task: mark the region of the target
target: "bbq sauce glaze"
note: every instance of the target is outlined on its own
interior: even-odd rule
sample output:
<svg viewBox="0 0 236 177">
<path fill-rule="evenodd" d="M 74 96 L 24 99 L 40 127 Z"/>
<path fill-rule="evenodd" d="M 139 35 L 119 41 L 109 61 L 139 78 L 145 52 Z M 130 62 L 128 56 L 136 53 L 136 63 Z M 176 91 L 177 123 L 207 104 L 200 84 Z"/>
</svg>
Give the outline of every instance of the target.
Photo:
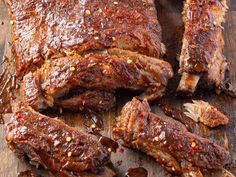
<svg viewBox="0 0 236 177">
<path fill-rule="evenodd" d="M 148 175 L 148 173 L 146 169 L 142 167 L 139 167 L 135 168 L 129 168 L 126 174 L 125 173 L 125 177 L 147 177 Z"/>
</svg>

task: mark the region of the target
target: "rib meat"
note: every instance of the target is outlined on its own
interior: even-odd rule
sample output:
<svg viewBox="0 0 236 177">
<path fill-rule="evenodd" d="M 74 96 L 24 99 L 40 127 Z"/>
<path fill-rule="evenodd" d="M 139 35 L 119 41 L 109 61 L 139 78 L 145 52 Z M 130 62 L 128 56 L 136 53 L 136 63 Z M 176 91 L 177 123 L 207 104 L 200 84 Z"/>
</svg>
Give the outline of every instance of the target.
<svg viewBox="0 0 236 177">
<path fill-rule="evenodd" d="M 41 110 L 45 109 L 50 106 L 50 107 L 63 108 L 73 111 L 90 111 L 97 112 L 106 111 L 114 107 L 115 103 L 115 97 L 113 92 L 109 91 L 92 90 L 78 89 L 70 91 L 71 92 L 64 97 L 63 98 L 63 94 L 54 98 L 56 99 L 51 98 L 50 100 L 48 95 L 43 94 L 43 90 L 41 89 L 41 85 L 40 75 L 36 73 L 29 73 L 25 76 L 21 85 L 21 89 L 20 89 L 22 100 L 25 104 L 29 105 L 36 110 Z"/>
<path fill-rule="evenodd" d="M 164 46 L 161 42 L 161 29 L 157 17 L 155 6 L 153 0 L 128 0 L 120 1 L 96 0 L 76 1 L 62 0 L 50 0 L 46 1 L 40 0 L 5 0 L 10 13 L 13 26 L 13 41 L 12 45 L 13 53 L 16 59 L 16 66 L 18 78 L 24 78 L 22 85 L 22 96 L 23 100 L 35 109 L 43 109 L 57 105 L 72 105 L 73 109 L 81 109 L 81 98 L 85 99 L 86 89 L 95 93 L 97 98 L 101 98 L 98 102 L 105 102 L 107 101 L 100 97 L 101 92 L 111 97 L 110 106 L 104 105 L 93 109 L 104 110 L 112 107 L 114 98 L 112 94 L 115 89 L 123 88 L 143 90 L 146 92 L 141 96 L 150 99 L 160 98 L 164 93 L 168 80 L 173 75 L 171 66 L 167 62 L 159 61 L 164 50 Z M 70 99 L 63 103 L 56 104 L 61 96 L 65 96 L 72 89 L 85 90 L 84 95 L 75 95 L 76 98 Z M 82 107 L 87 110 L 87 105 Z"/>
<path fill-rule="evenodd" d="M 68 126 L 59 120 L 57 119 L 53 119 L 35 112 L 32 108 L 22 106 L 14 115 L 11 121 L 6 124 L 6 132 L 7 134 L 6 139 L 9 148 L 21 158 L 26 157 L 30 162 L 33 165 L 39 166 L 40 165 L 52 172 L 59 173 L 70 173 L 68 172 L 80 173 L 88 171 L 95 173 L 101 171 L 110 160 L 110 154 L 107 149 L 107 148 L 102 145 L 95 136 L 87 134 L 76 129 Z"/>
<path fill-rule="evenodd" d="M 224 38 L 223 40 L 222 29 L 223 29 L 222 24 L 225 19 L 225 15 L 227 8 L 226 0 L 186 0 L 184 6 L 183 17 L 185 28 L 183 39 L 183 44 L 180 59 L 180 72 L 182 76 L 180 83 L 178 87 L 178 91 L 188 92 L 190 94 L 194 92 L 199 82 L 204 86 L 213 87 L 220 89 L 225 79 L 225 74 L 227 70 L 227 64 L 226 59 L 223 54 Z"/>
<path fill-rule="evenodd" d="M 132 52 L 118 49 L 111 49 L 106 51 L 106 53 L 91 53 L 83 56 L 79 55 L 75 55 L 46 61 L 44 65 L 40 69 L 33 73 L 29 73 L 24 77 L 22 85 L 22 95 L 24 100 L 36 109 L 44 108 L 49 106 L 53 107 L 58 100 L 60 98 L 67 94 L 70 90 L 76 89 L 101 90 L 108 92 L 116 89 L 123 88 L 138 90 L 145 90 L 141 98 L 153 99 L 162 97 L 169 78 L 172 77 L 172 71 L 171 66 L 167 62 Z M 97 102 L 107 102 L 105 97 L 103 97 Z M 65 103 L 66 102 L 59 104 L 64 107 Z M 110 93 L 111 100 L 114 100 Z"/>
<path fill-rule="evenodd" d="M 188 132 L 186 128 L 181 124 L 175 121 L 171 121 L 165 120 L 158 116 L 150 112 L 150 108 L 146 100 L 141 102 L 134 98 L 132 101 L 126 104 L 122 110 L 121 116 L 117 118 L 117 123 L 113 129 L 113 136 L 115 140 L 119 140 L 123 145 L 140 150 L 153 157 L 171 173 L 176 174 L 180 174 L 184 171 L 178 163 L 185 161 L 191 163 L 193 167 L 197 167 L 201 169 L 218 169 L 223 168 L 224 163 L 228 160 L 229 154 L 225 149 L 204 138 L 198 136 L 192 133 Z"/>
<path fill-rule="evenodd" d="M 72 97 L 67 99 L 57 100 L 57 102 L 55 104 L 56 107 L 64 108 L 73 111 L 79 111 L 77 110 L 84 111 L 89 111 L 87 110 L 98 112 L 107 111 L 114 107 L 115 103 L 115 97 L 113 92 L 97 91 L 87 91 L 79 95 L 73 96 Z"/>
<path fill-rule="evenodd" d="M 159 58 L 161 51 L 161 29 L 157 19 L 155 6 L 153 0 L 125 0 L 121 1 L 109 0 L 88 0 L 84 1 L 76 0 L 72 1 L 68 0 L 15 0 L 5 0 L 10 13 L 13 24 L 13 52 L 16 57 L 17 75 L 21 75 L 29 70 L 31 71 L 36 67 L 40 66 L 45 60 L 50 60 L 57 57 L 72 55 L 75 53 L 80 54 L 90 50 L 101 50 L 114 47 L 138 52 L 150 56 Z"/>
<path fill-rule="evenodd" d="M 71 88 L 78 87 L 89 89 L 101 89 L 112 90 L 120 88 L 139 89 L 146 89 L 145 97 L 152 99 L 158 98 L 162 96 L 169 78 L 172 76 L 172 70 L 170 64 L 164 61 L 137 54 L 132 52 L 119 50 L 120 49 L 110 49 L 107 54 L 88 54 L 81 58 L 78 54 L 68 58 L 69 57 L 52 60 L 45 63 L 42 67 L 40 73 L 42 80 L 41 87 L 44 91 L 49 96 L 61 93 Z"/>
</svg>

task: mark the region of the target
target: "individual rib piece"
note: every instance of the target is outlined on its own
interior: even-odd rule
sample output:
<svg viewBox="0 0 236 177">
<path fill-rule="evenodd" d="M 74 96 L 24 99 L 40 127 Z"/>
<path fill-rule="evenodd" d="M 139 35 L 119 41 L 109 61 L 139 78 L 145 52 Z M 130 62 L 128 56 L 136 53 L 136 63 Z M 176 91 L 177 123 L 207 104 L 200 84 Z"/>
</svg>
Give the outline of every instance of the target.
<svg viewBox="0 0 236 177">
<path fill-rule="evenodd" d="M 228 124 L 229 120 L 228 117 L 219 111 L 218 111 L 216 107 L 212 106 L 207 102 L 200 100 L 193 100 L 193 103 L 185 103 L 184 106 L 186 110 L 185 115 L 189 117 L 195 121 L 196 122 L 201 122 L 205 125 L 214 128 L 212 127 L 216 127 L 220 125 L 224 125 Z"/>
<path fill-rule="evenodd" d="M 222 28 L 223 30 L 222 24 L 225 19 L 225 15 L 227 8 L 226 0 L 186 0 L 184 5 L 183 18 L 185 29 L 183 37 L 183 44 L 180 59 L 180 67 L 179 71 L 182 76 L 180 83 L 178 87 L 178 91 L 187 92 L 191 94 L 194 92 L 199 82 L 206 86 L 214 87 L 217 89 L 221 89 L 222 84 L 225 79 L 225 75 L 227 68 L 227 64 L 226 59 L 223 54 L 224 38 L 223 40 Z"/>
<path fill-rule="evenodd" d="M 13 52 L 16 58 L 17 75 L 23 75 L 28 72 L 39 66 L 47 59 L 66 56 L 76 53 L 82 54 L 83 52 L 91 50 L 101 50 L 114 47 L 138 52 L 150 56 L 159 58 L 161 51 L 161 29 L 157 19 L 155 5 L 153 0 L 126 0 L 122 1 L 110 0 L 88 0 L 84 1 L 76 0 L 72 1 L 66 0 L 63 1 L 59 0 L 5 0 L 10 13 L 13 26 Z"/>
<path fill-rule="evenodd" d="M 29 73 L 24 77 L 22 85 L 22 94 L 25 101 L 36 109 L 44 108 L 48 106 L 53 107 L 60 97 L 65 96 L 70 90 L 82 88 L 81 89 L 110 91 L 121 88 L 140 90 L 145 90 L 141 97 L 146 98 L 150 100 L 160 98 L 164 94 L 168 79 L 172 77 L 173 73 L 170 64 L 164 61 L 138 54 L 133 52 L 116 49 L 111 49 L 106 51 L 106 53 L 91 53 L 83 56 L 77 55 L 46 61 L 42 67 L 34 73 Z M 105 102 L 107 98 L 102 98 L 98 102 Z M 66 104 L 59 104 L 62 106 Z"/>
<path fill-rule="evenodd" d="M 78 173 L 85 171 L 96 172 L 103 169 L 110 160 L 110 154 L 107 149 L 98 141 L 97 137 L 88 134 L 74 128 L 68 126 L 61 121 L 57 119 L 50 118 L 36 112 L 31 107 L 21 107 L 14 115 L 10 122 L 6 124 L 6 138 L 8 147 L 20 157 L 28 159 L 32 165 L 38 166 L 40 165 L 52 172 L 59 173 L 73 172 Z"/>
<path fill-rule="evenodd" d="M 228 160 L 229 154 L 225 149 L 204 138 L 198 136 L 192 133 L 188 132 L 184 126 L 178 122 L 165 120 L 150 112 L 150 108 L 146 99 L 142 102 L 134 98 L 132 101 L 126 104 L 122 110 L 121 116 L 117 118 L 117 123 L 113 129 L 113 136 L 115 140 L 119 140 L 123 145 L 140 150 L 153 157 L 171 173 L 176 174 L 181 174 L 183 170 L 179 164 L 181 162 L 186 161 L 192 164 L 193 167 L 197 167 L 201 169 L 218 169 L 223 168 L 224 163 Z"/>
</svg>

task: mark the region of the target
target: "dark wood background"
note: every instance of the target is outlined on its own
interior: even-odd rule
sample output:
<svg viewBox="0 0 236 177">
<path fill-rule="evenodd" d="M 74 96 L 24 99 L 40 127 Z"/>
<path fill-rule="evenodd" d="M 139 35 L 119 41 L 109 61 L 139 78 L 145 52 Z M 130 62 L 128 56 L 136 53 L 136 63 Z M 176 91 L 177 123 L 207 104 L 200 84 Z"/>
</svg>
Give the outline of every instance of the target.
<svg viewBox="0 0 236 177">
<path fill-rule="evenodd" d="M 195 125 L 196 132 L 205 137 L 206 137 L 223 146 L 228 146 L 231 154 L 231 161 L 227 166 L 227 168 L 236 175 L 236 99 L 234 99 L 225 95 L 216 95 L 214 91 L 198 90 L 194 98 L 200 98 L 207 101 L 216 106 L 230 117 L 230 123 L 225 127 L 220 127 L 212 131 L 201 125 Z M 168 61 L 170 61 L 175 71 L 179 68 L 176 59 L 179 53 L 179 46 L 183 29 L 181 17 L 182 5 L 182 1 L 162 0 L 157 1 L 158 16 L 163 29 L 163 38 L 168 50 L 167 55 Z M 124 148 L 124 152 L 118 152 L 112 155 L 112 160 L 114 168 L 120 177 L 123 177 L 128 168 L 133 167 L 144 166 L 148 171 L 150 177 L 159 177 L 170 176 L 151 158 L 135 150 Z M 225 38 L 225 54 L 230 63 L 231 73 L 231 77 L 234 82 L 236 81 L 236 0 L 228 0 L 229 9 L 225 26 L 224 34 Z M 0 177 L 16 177 L 19 172 L 32 168 L 24 162 L 17 159 L 11 151 L 6 147 L 4 130 L 3 126 L 0 126 Z M 7 11 L 3 2 L 0 0 L 0 59 L 4 56 L 10 57 L 11 54 L 9 45 L 11 30 Z M 107 136 L 111 137 L 111 133 L 112 127 L 115 123 L 115 117 L 119 115 L 120 109 L 131 97 L 127 92 L 118 98 L 117 108 L 101 116 L 104 124 L 102 133 Z M 178 81 L 178 76 L 177 76 L 171 80 L 170 85 L 167 91 L 167 95 L 164 100 L 177 108 L 182 109 L 182 104 L 187 101 L 189 101 L 193 98 L 183 98 L 176 97 L 174 92 Z M 62 114 L 58 116 L 70 125 L 81 129 L 85 129 L 84 122 L 88 122 L 90 121 L 80 114 Z M 152 103 L 152 107 L 153 111 L 165 117 L 158 107 L 158 101 Z M 220 172 L 213 172 L 205 176 L 222 176 Z M 5 114 L 5 120 L 7 121 L 11 114 Z M 42 174 L 42 171 L 35 171 Z M 0 84 L 0 91 L 2 87 Z"/>
</svg>

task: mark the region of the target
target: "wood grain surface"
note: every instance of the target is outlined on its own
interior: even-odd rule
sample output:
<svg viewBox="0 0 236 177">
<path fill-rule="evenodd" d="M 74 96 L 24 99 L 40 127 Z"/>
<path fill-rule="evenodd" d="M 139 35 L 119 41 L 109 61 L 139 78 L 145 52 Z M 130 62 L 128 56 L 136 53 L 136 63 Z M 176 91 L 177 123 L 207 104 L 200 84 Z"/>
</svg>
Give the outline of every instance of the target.
<svg viewBox="0 0 236 177">
<path fill-rule="evenodd" d="M 184 98 L 176 97 L 175 91 L 179 78 L 177 74 L 171 81 L 165 98 L 162 100 L 177 108 L 182 109 L 182 104 L 187 101 L 198 98 L 205 100 L 216 106 L 230 117 L 230 123 L 225 127 L 221 127 L 211 130 L 202 125 L 198 124 L 194 125 L 196 133 L 208 138 L 221 145 L 229 148 L 231 155 L 231 161 L 226 167 L 234 174 L 236 175 L 236 99 L 234 99 L 225 95 L 216 95 L 214 91 L 198 90 L 196 94 L 193 98 Z M 172 65 L 176 72 L 178 68 L 178 62 L 175 60 L 179 53 L 181 37 L 183 32 L 183 24 L 181 19 L 182 1 L 164 0 L 156 0 L 158 15 L 163 31 L 163 39 L 168 49 L 166 58 Z M 124 148 L 124 152 L 118 152 L 112 155 L 113 166 L 119 177 L 123 177 L 128 168 L 143 166 L 148 170 L 149 177 L 165 177 L 170 175 L 151 158 L 135 150 Z M 7 148 L 5 141 L 4 127 L 0 125 L 0 157 L 1 161 L 0 166 L 0 177 L 17 177 L 18 173 L 27 169 L 31 169 L 36 173 L 46 176 L 48 175 L 41 170 L 37 170 L 30 166 L 26 163 L 16 158 L 14 154 Z M 225 54 L 230 62 L 230 67 L 232 80 L 236 83 L 236 0 L 229 0 L 228 4 L 230 8 L 227 15 L 227 19 L 225 25 L 224 35 L 225 39 Z M 7 11 L 3 2 L 0 0 L 0 59 L 4 56 L 11 57 L 11 49 L 9 44 L 11 32 L 9 20 Z M 112 127 L 115 123 L 115 118 L 119 113 L 121 108 L 126 102 L 132 98 L 131 94 L 122 92 L 118 99 L 117 108 L 100 116 L 103 119 L 104 127 L 102 134 L 111 137 L 111 133 Z M 81 129 L 85 129 L 85 123 L 90 122 L 90 120 L 79 114 L 73 114 L 65 113 L 58 116 L 68 124 Z M 168 119 L 168 117 L 164 116 L 158 106 L 158 101 L 152 103 L 152 111 Z M 212 173 L 205 176 L 222 176 L 222 172 L 211 172 Z M 7 121 L 12 114 L 5 114 L 5 121 Z"/>
</svg>

